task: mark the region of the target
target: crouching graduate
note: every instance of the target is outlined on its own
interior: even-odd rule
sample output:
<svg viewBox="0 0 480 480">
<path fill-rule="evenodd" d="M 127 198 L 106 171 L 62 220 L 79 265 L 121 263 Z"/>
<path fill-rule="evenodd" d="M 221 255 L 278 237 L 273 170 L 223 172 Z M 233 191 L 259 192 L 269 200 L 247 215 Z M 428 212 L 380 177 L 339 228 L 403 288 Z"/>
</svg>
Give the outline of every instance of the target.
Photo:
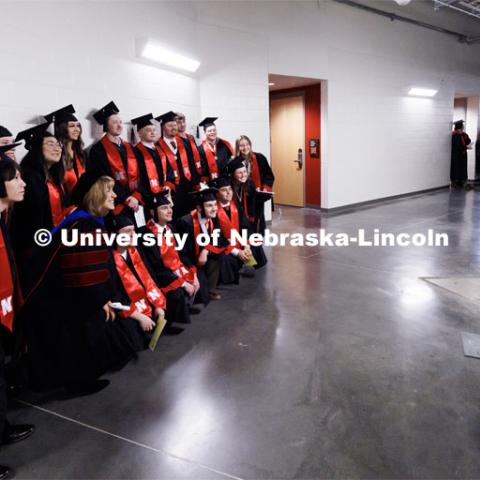
<svg viewBox="0 0 480 480">
<path fill-rule="evenodd" d="M 240 241 L 232 238 L 233 231 L 241 235 L 243 231 L 248 235 L 250 233 L 250 225 L 243 211 L 243 208 L 233 200 L 233 190 L 228 177 L 221 177 L 212 183 L 218 190 L 217 194 L 218 208 L 218 221 L 224 237 L 228 240 L 228 245 L 224 254 L 232 257 L 230 261 L 236 274 L 238 272 L 244 276 L 249 277 L 254 276 L 254 268 L 249 264 L 256 263 L 253 259 L 252 250 L 249 244 L 242 245 Z"/>
<path fill-rule="evenodd" d="M 117 288 L 119 288 L 119 299 L 122 305 L 128 306 L 129 310 L 121 311 L 121 315 L 136 320 L 143 332 L 151 332 L 158 322 L 163 322 L 165 318 L 165 312 L 167 304 L 165 296 L 153 278 L 151 267 L 133 244 L 133 236 L 136 230 L 130 217 L 120 216 L 113 220 L 114 229 L 119 234 L 129 236 L 132 241 L 127 247 L 118 245 L 113 254 L 116 270 L 118 277 Z M 180 334 L 184 330 L 171 325 L 170 318 L 162 333 L 173 335 Z M 148 340 L 146 335 L 144 341 Z"/>
<path fill-rule="evenodd" d="M 184 264 L 190 266 L 196 266 L 199 278 L 204 275 L 207 281 L 210 300 L 221 300 L 221 295 L 216 290 L 221 277 L 224 283 L 231 283 L 238 279 L 225 252 L 227 241 L 223 236 L 219 227 L 217 218 L 218 206 L 215 194 L 218 190 L 214 188 L 204 188 L 194 194 L 197 204 L 197 208 L 189 214 L 179 219 L 176 224 L 176 232 L 187 235 L 185 246 L 180 255 Z M 206 244 L 201 246 L 201 237 L 205 237 Z"/>
<path fill-rule="evenodd" d="M 154 271 L 159 285 L 166 296 L 168 317 L 179 323 L 190 323 L 189 313 L 199 313 L 198 307 L 192 307 L 194 301 L 200 302 L 204 301 L 208 302 L 208 287 L 205 277 L 200 285 L 195 264 L 187 267 L 180 258 L 177 248 L 179 247 L 175 240 L 173 229 L 170 225 L 173 215 L 173 207 L 165 191 L 151 197 L 147 201 L 147 205 L 154 217 L 147 222 L 145 231 L 154 234 L 157 239 L 161 237 L 162 243 L 143 247 L 143 251 Z"/>
<path fill-rule="evenodd" d="M 88 171 L 81 176 L 72 193 L 72 203 L 79 207 L 68 215 L 62 223 L 52 231 L 52 242 L 37 257 L 38 272 L 33 271 L 29 277 L 33 283 L 27 287 L 25 303 L 21 313 L 27 344 L 30 387 L 39 390 L 62 386 L 66 388 L 69 396 L 87 395 L 103 389 L 110 383 L 107 379 L 97 379 L 107 371 L 120 368 L 135 356 L 135 349 L 129 336 L 116 318 L 111 302 L 116 295 L 111 279 L 109 265 L 112 259 L 109 249 L 103 244 L 81 246 L 80 242 L 71 240 L 75 234 L 105 233 L 104 217 L 114 209 L 115 196 L 113 179 L 95 171 Z"/>
</svg>

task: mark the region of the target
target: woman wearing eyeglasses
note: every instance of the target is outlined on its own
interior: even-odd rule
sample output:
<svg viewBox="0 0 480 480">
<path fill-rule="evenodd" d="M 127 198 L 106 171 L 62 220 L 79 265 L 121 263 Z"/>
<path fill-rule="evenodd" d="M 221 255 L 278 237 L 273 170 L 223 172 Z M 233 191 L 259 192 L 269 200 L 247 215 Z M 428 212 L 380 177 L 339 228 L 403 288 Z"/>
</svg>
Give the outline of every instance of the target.
<svg viewBox="0 0 480 480">
<path fill-rule="evenodd" d="M 49 124 L 47 123 L 22 132 L 17 135 L 17 140 L 25 139 L 25 147 L 28 151 L 21 163 L 21 173 L 26 185 L 24 201 L 15 205 L 12 212 L 11 227 L 12 242 L 20 271 L 30 258 L 36 245 L 35 234 L 40 229 L 51 230 L 64 219 L 65 193 L 63 188 L 64 168 L 62 161 L 62 147 L 57 138 L 46 130 Z"/>
</svg>

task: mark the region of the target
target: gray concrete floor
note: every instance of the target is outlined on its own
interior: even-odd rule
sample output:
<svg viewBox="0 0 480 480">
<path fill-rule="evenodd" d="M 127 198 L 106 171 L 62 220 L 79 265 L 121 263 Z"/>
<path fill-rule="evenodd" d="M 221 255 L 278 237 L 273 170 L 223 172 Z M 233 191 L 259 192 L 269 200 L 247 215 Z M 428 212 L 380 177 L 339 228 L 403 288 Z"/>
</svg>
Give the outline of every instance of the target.
<svg viewBox="0 0 480 480">
<path fill-rule="evenodd" d="M 65 401 L 43 400 L 34 407 L 23 405 L 9 414 L 12 421 L 36 423 L 37 433 L 26 441 L 1 450 L 0 462 L 16 466 L 18 479 L 98 479 L 190 479 L 447 478 L 480 478 L 480 360 L 464 357 L 460 331 L 480 333 L 479 306 L 419 278 L 480 274 L 480 193 L 444 191 L 326 218 L 314 210 L 277 207 L 272 228 L 277 232 L 314 231 L 321 227 L 333 232 L 354 232 L 360 227 L 390 231 L 423 232 L 430 228 L 450 234 L 449 248 L 363 248 L 274 248 L 269 251 L 270 265 L 253 280 L 245 279 L 239 287 L 225 289 L 223 301 L 211 304 L 180 337 L 162 337 L 157 352 L 142 352 L 138 362 L 111 376 L 111 386 L 97 395 Z"/>
</svg>

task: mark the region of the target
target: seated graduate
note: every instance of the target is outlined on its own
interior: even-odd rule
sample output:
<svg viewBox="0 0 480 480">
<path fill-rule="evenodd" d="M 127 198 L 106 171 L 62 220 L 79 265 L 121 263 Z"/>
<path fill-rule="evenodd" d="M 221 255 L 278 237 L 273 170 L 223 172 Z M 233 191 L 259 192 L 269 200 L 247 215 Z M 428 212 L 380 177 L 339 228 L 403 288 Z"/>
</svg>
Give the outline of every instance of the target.
<svg viewBox="0 0 480 480">
<path fill-rule="evenodd" d="M 111 101 L 93 115 L 96 121 L 103 126 L 104 136 L 91 147 L 87 164 L 87 170 L 94 170 L 111 177 L 115 180 L 116 206 L 113 213 L 117 215 L 121 213 L 129 215 L 133 218 L 133 212 L 137 212 L 142 201 L 140 172 L 137 159 L 132 146 L 121 138 L 123 127 L 122 120 L 119 115 L 119 108 Z"/>
<path fill-rule="evenodd" d="M 32 424 L 16 425 L 10 424 L 6 418 L 7 408 L 7 383 L 5 375 L 5 353 L 10 353 L 7 348 L 11 342 L 11 335 L 14 329 L 14 316 L 17 309 L 17 301 L 19 290 L 17 283 L 18 277 L 15 266 L 7 229 L 1 215 L 8 209 L 10 204 L 23 201 L 25 191 L 25 183 L 21 177 L 18 165 L 15 161 L 8 157 L 4 153 L 15 146 L 11 145 L 0 145 L 0 321 L 1 325 L 0 346 L 0 444 L 6 444 L 13 443 L 27 438 L 36 430 Z M 9 478 L 11 471 L 9 467 L 0 464 L 0 479 Z"/>
<path fill-rule="evenodd" d="M 156 194 L 164 190 L 175 190 L 175 176 L 170 164 L 162 150 L 155 144 L 158 135 L 153 120 L 153 116 L 151 113 L 132 119 L 131 122 L 136 128 L 140 140 L 134 148 L 138 161 L 139 167 L 141 171 L 142 187 L 142 191 L 147 195 Z"/>
<path fill-rule="evenodd" d="M 194 301 L 200 302 L 202 298 L 208 299 L 208 286 L 205 281 L 200 285 L 195 264 L 187 267 L 180 258 L 170 222 L 172 221 L 173 213 L 172 203 L 168 197 L 167 192 L 161 192 L 147 199 L 147 207 L 154 216 L 146 224 L 144 231 L 153 233 L 157 238 L 162 237 L 162 243 L 151 246 L 142 246 L 142 250 L 151 265 L 156 277 L 158 284 L 167 298 L 167 306 L 168 318 L 181 323 L 190 323 L 189 313 L 196 313 L 200 311 L 195 307 L 191 307 Z"/>
<path fill-rule="evenodd" d="M 220 230 L 217 217 L 218 207 L 215 194 L 217 190 L 213 188 L 204 188 L 194 194 L 197 202 L 197 208 L 189 214 L 182 217 L 176 222 L 175 227 L 176 232 L 187 235 L 185 246 L 180 253 L 181 260 L 187 267 L 196 266 L 200 285 L 204 280 L 202 276 L 206 278 L 210 300 L 221 300 L 221 294 L 216 291 L 220 278 L 221 273 L 228 283 L 235 281 L 235 274 L 225 260 L 228 257 L 224 254 L 227 243 Z M 209 244 L 200 247 L 197 237 L 202 234 L 209 239 Z"/>
<path fill-rule="evenodd" d="M 128 334 L 118 321 L 111 303 L 116 296 L 110 273 L 111 253 L 104 243 L 83 245 L 75 239 L 75 235 L 105 233 L 104 216 L 113 211 L 115 198 L 113 179 L 96 171 L 88 171 L 81 176 L 72 193 L 72 201 L 78 208 L 70 213 L 60 225 L 52 231 L 53 237 L 49 246 L 41 249 L 29 275 L 30 284 L 27 286 L 24 305 L 21 311 L 22 323 L 25 333 L 29 371 L 29 381 L 31 388 L 40 390 L 63 386 L 69 395 L 85 395 L 101 390 L 109 384 L 108 380 L 97 380 L 107 371 L 119 368 L 135 356 L 135 349 Z"/>
<path fill-rule="evenodd" d="M 62 147 L 55 136 L 47 131 L 50 123 L 45 123 L 21 132 L 17 136 L 17 140 L 25 139 L 25 147 L 28 151 L 22 161 L 21 166 L 22 178 L 26 183 L 25 200 L 15 205 L 12 212 L 10 226 L 13 246 L 17 262 L 21 275 L 30 258 L 35 246 L 34 235 L 37 230 L 42 229 L 50 230 L 59 224 L 64 218 L 65 194 L 63 187 L 64 173 L 62 158 Z"/>
<path fill-rule="evenodd" d="M 244 214 L 242 207 L 233 200 L 233 190 L 231 186 L 230 179 L 226 177 L 220 177 L 211 184 L 218 189 L 217 195 L 218 207 L 218 221 L 224 237 L 228 240 L 228 246 L 225 250 L 225 254 L 231 256 L 237 260 L 237 264 L 240 274 L 247 277 L 251 277 L 255 274 L 253 267 L 243 266 L 251 260 L 252 254 L 252 250 L 248 242 L 244 245 L 238 240 L 232 242 L 232 231 L 238 232 L 239 236 L 243 232 L 248 236 L 251 232 L 250 225 Z"/>
<path fill-rule="evenodd" d="M 113 253 L 115 268 L 117 276 L 116 286 L 118 291 L 115 299 L 123 305 L 128 306 L 130 310 L 120 311 L 120 316 L 133 319 L 137 322 L 143 332 L 151 332 L 155 327 L 158 321 L 165 319 L 168 323 L 162 332 L 166 334 L 176 334 L 181 333 L 182 329 L 172 326 L 172 319 L 165 318 L 165 312 L 167 305 L 166 298 L 151 273 L 151 267 L 132 242 L 127 246 L 118 245 Z M 132 220 L 125 216 L 117 216 L 112 221 L 114 232 L 128 237 L 132 240 L 135 233 L 135 227 Z M 144 348 L 149 339 L 145 334 L 143 340 Z"/>
<path fill-rule="evenodd" d="M 63 161 L 65 172 L 64 180 L 67 192 L 71 193 L 80 176 L 84 173 L 86 157 L 83 149 L 84 145 L 81 137 L 82 131 L 82 127 L 75 114 L 75 108 L 71 104 L 44 116 L 46 122 L 53 122 L 55 135 L 62 144 L 63 148 Z"/>
</svg>

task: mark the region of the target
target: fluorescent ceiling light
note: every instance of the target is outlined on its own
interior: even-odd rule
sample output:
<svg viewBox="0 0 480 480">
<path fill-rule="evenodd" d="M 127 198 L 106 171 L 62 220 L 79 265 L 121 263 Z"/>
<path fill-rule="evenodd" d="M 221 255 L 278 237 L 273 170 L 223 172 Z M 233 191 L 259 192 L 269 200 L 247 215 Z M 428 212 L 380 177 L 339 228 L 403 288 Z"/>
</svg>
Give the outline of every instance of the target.
<svg viewBox="0 0 480 480">
<path fill-rule="evenodd" d="M 408 93 L 409 95 L 414 96 L 432 97 L 435 96 L 438 91 L 439 90 L 412 87 Z"/>
<path fill-rule="evenodd" d="M 165 47 L 153 44 L 149 40 L 145 45 L 141 53 L 141 56 L 146 59 L 157 63 L 183 70 L 190 72 L 195 72 L 200 65 L 200 62 L 177 53 Z"/>
</svg>

